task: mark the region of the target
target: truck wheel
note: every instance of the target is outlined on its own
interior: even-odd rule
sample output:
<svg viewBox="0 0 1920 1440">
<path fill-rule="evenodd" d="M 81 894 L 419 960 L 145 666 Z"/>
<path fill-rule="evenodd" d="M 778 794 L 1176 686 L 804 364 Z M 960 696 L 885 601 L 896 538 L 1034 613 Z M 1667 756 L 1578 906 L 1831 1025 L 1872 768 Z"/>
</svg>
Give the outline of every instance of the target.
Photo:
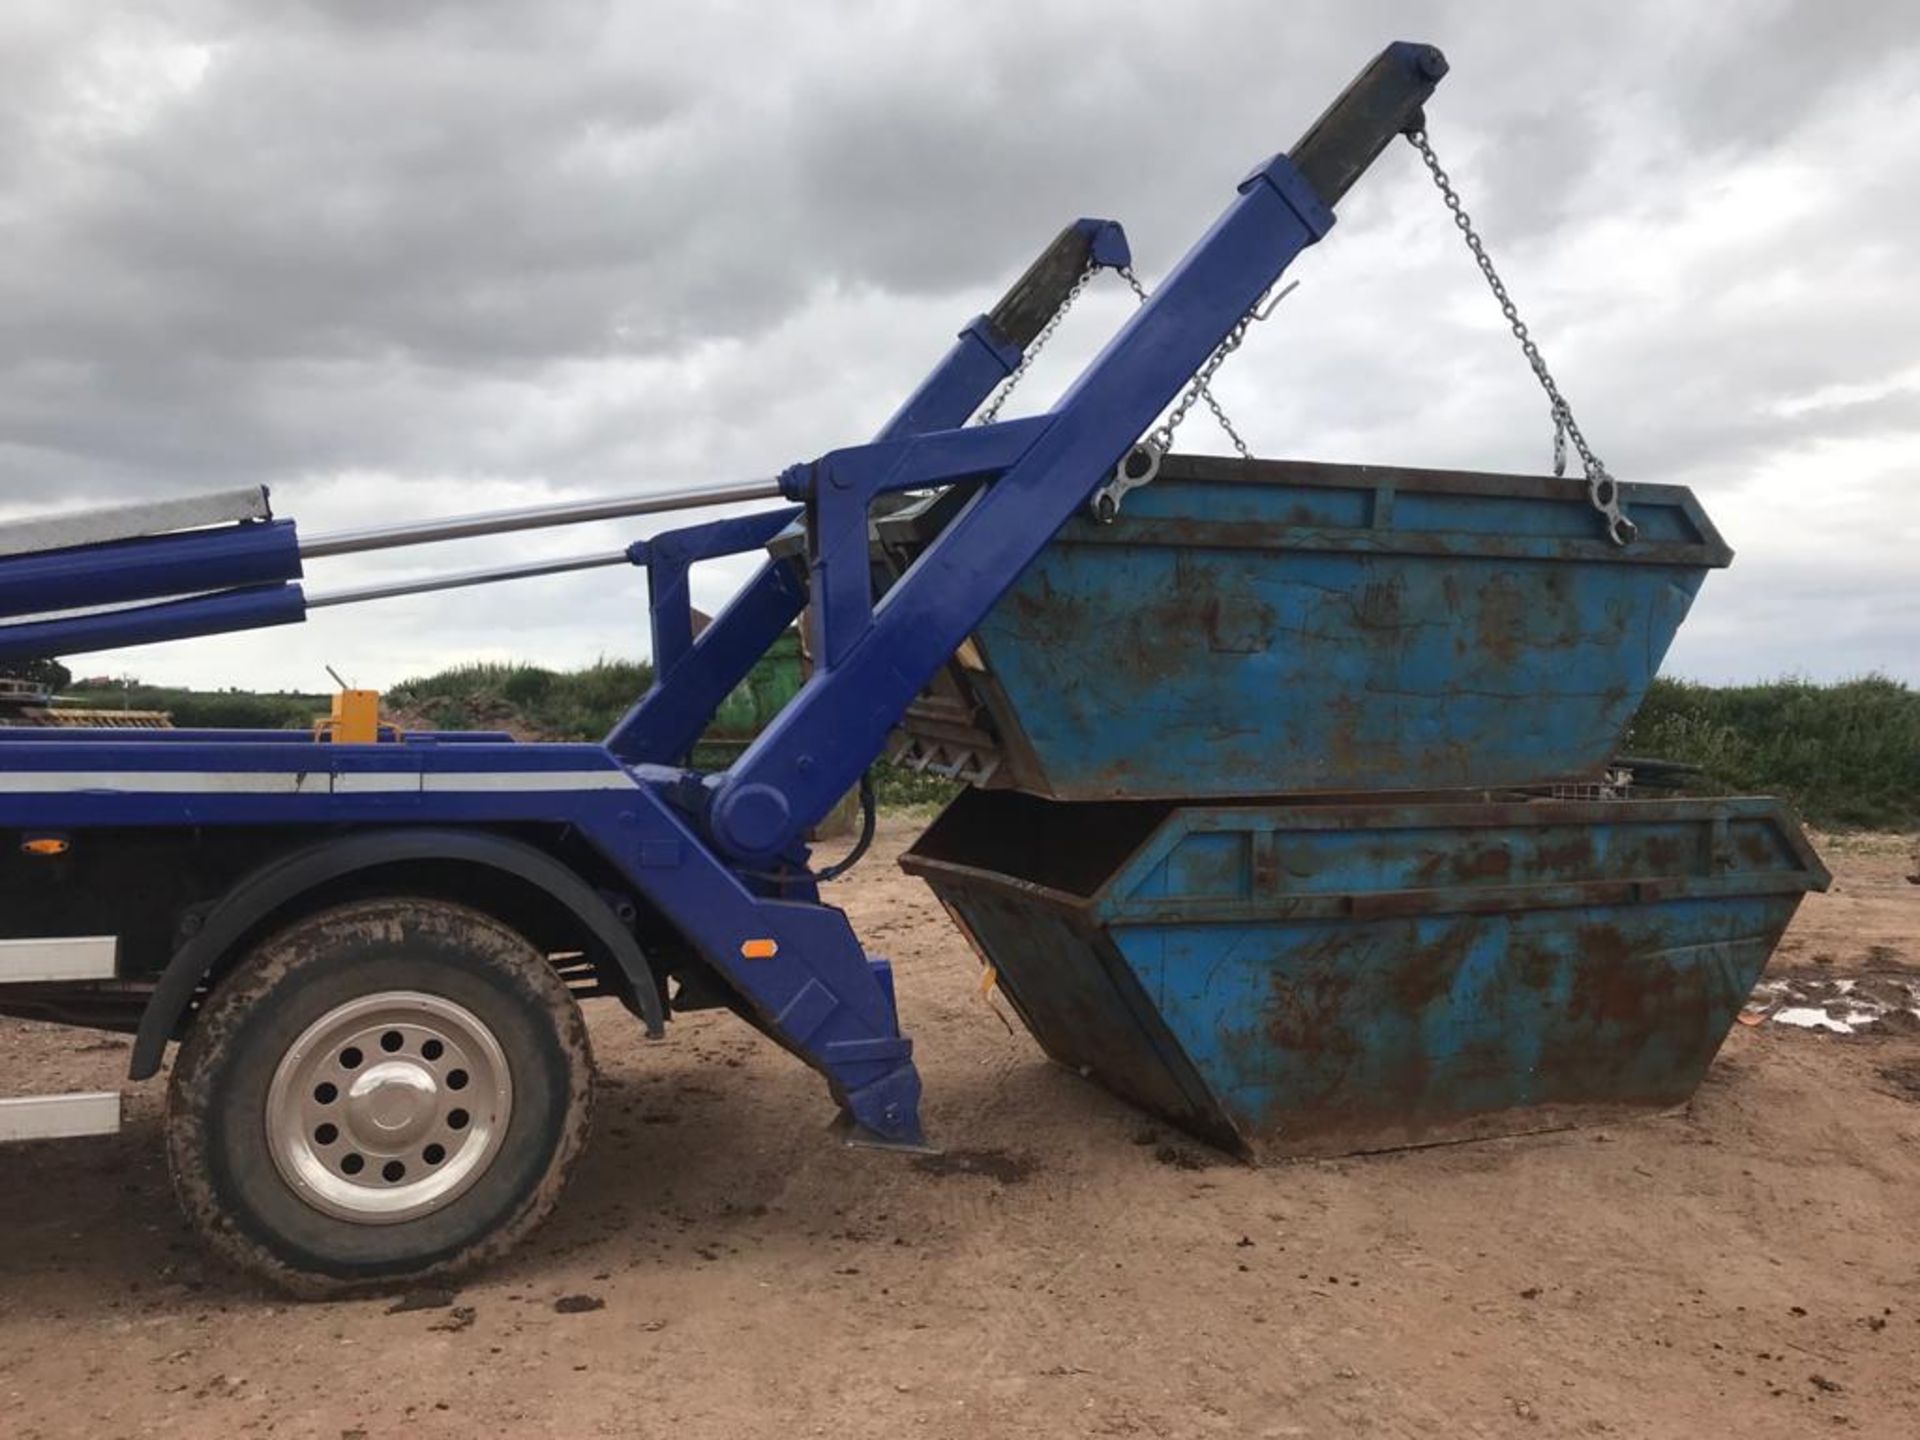
<svg viewBox="0 0 1920 1440">
<path fill-rule="evenodd" d="M 168 1148 L 175 1189 L 191 1222 L 218 1254 L 284 1289 L 308 1297 L 381 1287 L 467 1269 L 504 1252 L 552 1211 L 588 1136 L 593 1066 L 583 1019 L 566 986 L 529 941 L 486 914 L 438 900 L 391 898 L 348 904 L 306 917 L 263 942 L 223 979 L 202 1007 L 176 1061 L 169 1091 Z"/>
</svg>

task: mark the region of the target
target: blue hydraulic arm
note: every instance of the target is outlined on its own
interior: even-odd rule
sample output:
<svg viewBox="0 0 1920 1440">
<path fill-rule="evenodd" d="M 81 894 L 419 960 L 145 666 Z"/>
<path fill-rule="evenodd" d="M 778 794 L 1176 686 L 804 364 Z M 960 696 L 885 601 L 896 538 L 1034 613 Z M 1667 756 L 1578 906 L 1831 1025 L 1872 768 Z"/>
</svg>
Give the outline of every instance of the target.
<svg viewBox="0 0 1920 1440">
<path fill-rule="evenodd" d="M 1241 182 L 1236 199 L 1046 416 L 847 449 L 786 472 L 781 488 L 806 507 L 817 670 L 801 691 L 728 772 L 709 780 L 708 830 L 725 853 L 758 863 L 787 850 L 825 815 L 873 760 L 912 699 L 1070 516 L 1081 507 L 1299 252 L 1328 232 L 1334 204 L 1396 135 L 1421 123 L 1421 107 L 1447 69 L 1438 49 L 1398 42 L 1380 53 L 1288 154 L 1275 156 Z M 876 493 L 972 478 L 991 478 L 875 607 L 867 571 L 868 507 Z"/>
<path fill-rule="evenodd" d="M 83 548 L 9 557 L 0 570 L 0 617 L 24 616 L 235 588 L 271 586 L 300 577 L 302 568 L 295 528 L 290 520 L 266 520 L 215 530 L 133 538 Z"/>
<path fill-rule="evenodd" d="M 96 613 L 27 621 L 0 627 L 0 662 L 12 662 L 238 631 L 299 622 L 305 618 L 306 602 L 300 585 L 287 583 L 229 590 Z"/>
<path fill-rule="evenodd" d="M 303 592 L 296 583 L 303 569 L 293 521 L 264 519 L 208 529 L 136 537 L 40 553 L 12 554 L 0 562 L 0 663 L 301 621 L 306 613 Z"/>
<path fill-rule="evenodd" d="M 658 536 L 629 552 L 637 563 L 649 564 L 655 680 L 651 688 L 606 737 L 609 749 L 629 763 L 677 764 L 684 760 L 724 699 L 808 603 L 806 565 L 799 556 L 772 559 L 763 566 L 698 639 L 690 642 L 685 566 L 690 560 L 757 549 L 765 540 L 714 549 L 747 533 L 703 525 Z M 1024 351 L 1057 312 L 1089 267 L 1123 267 L 1131 261 L 1122 226 L 1111 220 L 1080 219 L 1064 229 L 992 311 L 970 321 L 939 365 L 880 430 L 881 441 L 959 426 L 1018 365 Z"/>
<path fill-rule="evenodd" d="M 1017 367 L 1025 350 L 1060 310 L 1089 268 L 1124 268 L 1132 262 L 1123 228 L 1116 221 L 1084 218 L 1068 226 L 1010 289 L 994 309 L 970 322 L 939 366 L 883 427 L 877 439 L 886 440 L 956 426 L 964 422 L 1000 382 Z"/>
</svg>

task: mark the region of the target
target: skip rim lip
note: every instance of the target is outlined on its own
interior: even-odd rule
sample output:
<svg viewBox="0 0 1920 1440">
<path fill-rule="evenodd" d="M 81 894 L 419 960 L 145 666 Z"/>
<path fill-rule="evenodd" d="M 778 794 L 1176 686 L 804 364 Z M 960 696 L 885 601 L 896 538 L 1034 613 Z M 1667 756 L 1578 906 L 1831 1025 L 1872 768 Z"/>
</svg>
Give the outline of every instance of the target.
<svg viewBox="0 0 1920 1440">
<path fill-rule="evenodd" d="M 900 859 L 902 869 L 925 878 L 939 875 L 1081 913 L 1086 923 L 1227 923 L 1274 919 L 1369 918 L 1438 913 L 1483 913 L 1827 890 L 1832 877 L 1784 800 L 1771 797 L 1701 797 L 1646 799 L 1498 799 L 1459 794 L 1205 798 L 1188 801 L 1059 801 L 1015 791 L 968 789 L 955 799 Z M 1124 893 L 1187 836 L 1198 834 L 1280 835 L 1362 831 L 1463 832 L 1636 824 L 1707 826 L 1702 859 L 1711 862 L 1728 844 L 1713 837 L 1734 823 L 1763 828 L 1781 843 L 1787 865 L 1720 866 L 1722 873 L 1662 873 L 1658 869 L 1481 886 L 1428 885 L 1368 890 L 1292 892 L 1274 884 L 1246 897 L 1137 897 Z M 1009 866 L 991 854 L 1005 833 L 1027 836 L 1032 863 Z M 1059 871 L 1063 856 L 1074 859 L 1070 878 Z"/>
</svg>

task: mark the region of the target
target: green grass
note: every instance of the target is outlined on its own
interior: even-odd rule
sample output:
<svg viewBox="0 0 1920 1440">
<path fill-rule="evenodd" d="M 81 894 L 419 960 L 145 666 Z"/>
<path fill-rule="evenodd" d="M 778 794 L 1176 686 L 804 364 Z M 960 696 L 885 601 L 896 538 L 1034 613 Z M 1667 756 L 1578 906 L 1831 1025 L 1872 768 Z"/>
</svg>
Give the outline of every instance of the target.
<svg viewBox="0 0 1920 1440">
<path fill-rule="evenodd" d="M 385 707 L 423 717 L 434 728 L 453 730 L 508 727 L 556 740 L 596 740 L 605 735 L 651 682 L 651 666 L 640 663 L 603 660 L 581 671 L 559 672 L 528 664 L 476 663 L 400 683 L 384 696 Z M 882 761 L 874 767 L 877 801 L 887 809 L 923 809 L 942 806 L 961 789 L 958 783 L 911 772 Z M 741 748 L 739 744 L 716 743 L 699 746 L 691 760 L 699 768 L 722 769 Z"/>
<path fill-rule="evenodd" d="M 1718 793 L 1781 794 L 1792 800 L 1809 821 L 1821 827 L 1920 828 L 1920 692 L 1886 677 L 1872 676 L 1827 686 L 1793 679 L 1746 686 L 1716 687 L 1671 680 L 1657 680 L 1628 733 L 1623 753 L 1682 761 L 1701 768 L 1701 788 Z"/>
<path fill-rule="evenodd" d="M 930 812 L 942 807 L 965 787 L 959 782 L 904 769 L 883 760 L 873 768 L 877 803 L 883 808 L 899 810 L 926 810 Z"/>
<path fill-rule="evenodd" d="M 475 663 L 400 683 L 385 696 L 385 707 L 421 716 L 434 728 L 451 730 L 512 728 L 555 740 L 597 739 L 604 735 L 651 684 L 652 670 L 645 662 L 602 660 L 583 669 L 563 672 L 528 664 Z"/>
<path fill-rule="evenodd" d="M 62 695 L 72 705 L 100 709 L 162 710 L 170 713 L 177 728 L 252 729 L 308 729 L 315 719 L 328 713 L 331 701 L 328 695 L 291 692 L 256 693 L 232 689 L 221 691 L 197 691 L 175 687 L 151 686 L 136 682 L 131 685 L 69 686 Z"/>
</svg>

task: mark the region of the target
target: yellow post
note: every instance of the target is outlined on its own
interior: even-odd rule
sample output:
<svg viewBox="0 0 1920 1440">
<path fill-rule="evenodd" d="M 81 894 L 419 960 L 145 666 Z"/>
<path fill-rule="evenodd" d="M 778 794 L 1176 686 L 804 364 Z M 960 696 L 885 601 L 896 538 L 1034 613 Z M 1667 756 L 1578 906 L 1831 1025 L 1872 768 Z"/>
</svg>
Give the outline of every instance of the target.
<svg viewBox="0 0 1920 1440">
<path fill-rule="evenodd" d="M 379 708 L 380 696 L 378 691 L 342 688 L 333 695 L 330 716 L 318 722 L 317 729 L 336 743 L 375 743 L 379 737 Z"/>
</svg>

